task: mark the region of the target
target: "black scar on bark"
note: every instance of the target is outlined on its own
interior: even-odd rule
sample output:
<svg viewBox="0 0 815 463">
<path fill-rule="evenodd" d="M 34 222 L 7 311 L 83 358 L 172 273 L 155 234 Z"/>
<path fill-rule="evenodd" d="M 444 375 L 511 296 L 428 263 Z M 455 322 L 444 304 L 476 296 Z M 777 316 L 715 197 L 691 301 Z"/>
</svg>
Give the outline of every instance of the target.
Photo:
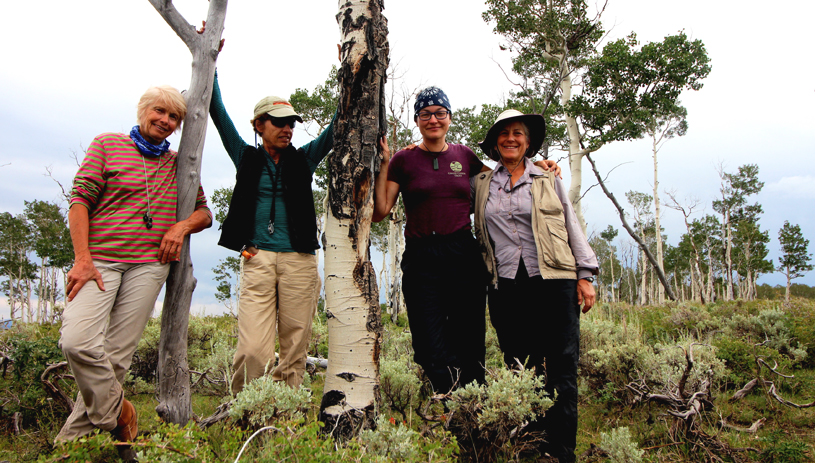
<svg viewBox="0 0 815 463">
<path fill-rule="evenodd" d="M 336 405 L 341 405 L 345 403 L 346 395 L 342 391 L 336 390 L 331 390 L 324 393 L 322 399 L 320 409 L 324 410 L 329 407 Z"/>
<path fill-rule="evenodd" d="M 347 382 L 351 382 L 355 381 L 355 380 L 358 375 L 355 374 L 350 372 L 346 372 L 335 375 L 337 376 L 347 381 Z"/>
</svg>

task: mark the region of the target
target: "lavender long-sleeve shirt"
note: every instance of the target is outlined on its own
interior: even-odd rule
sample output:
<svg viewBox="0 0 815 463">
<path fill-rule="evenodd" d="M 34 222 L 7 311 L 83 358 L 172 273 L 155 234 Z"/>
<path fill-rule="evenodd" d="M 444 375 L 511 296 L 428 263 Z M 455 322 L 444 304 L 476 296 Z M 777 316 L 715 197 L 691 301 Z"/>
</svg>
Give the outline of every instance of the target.
<svg viewBox="0 0 815 463">
<path fill-rule="evenodd" d="M 540 275 L 536 247 L 531 224 L 532 203 L 530 171 L 541 175 L 543 172 L 529 160 L 525 158 L 525 172 L 511 188 L 510 174 L 500 162 L 496 168 L 489 186 L 489 195 L 486 206 L 485 215 L 489 235 L 495 246 L 495 256 L 497 263 L 498 276 L 502 278 L 515 278 L 522 257 L 529 276 Z M 555 178 L 555 191 L 563 206 L 565 223 L 569 238 L 569 244 L 575 259 L 578 270 L 578 278 L 585 278 L 598 273 L 598 265 L 597 258 L 579 224 L 561 179 Z M 471 187 L 474 191 L 474 179 L 471 179 Z"/>
</svg>

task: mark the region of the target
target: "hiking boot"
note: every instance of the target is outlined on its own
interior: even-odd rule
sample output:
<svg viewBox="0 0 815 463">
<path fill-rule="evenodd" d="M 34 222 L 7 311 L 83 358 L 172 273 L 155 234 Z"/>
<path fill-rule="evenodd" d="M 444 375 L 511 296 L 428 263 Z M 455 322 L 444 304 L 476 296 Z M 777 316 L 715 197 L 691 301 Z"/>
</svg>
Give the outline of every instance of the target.
<svg viewBox="0 0 815 463">
<path fill-rule="evenodd" d="M 137 415 L 134 407 L 131 402 L 123 398 L 122 401 L 122 407 L 120 415 L 118 419 L 116 428 L 112 432 L 115 438 L 122 442 L 132 442 L 137 436 L 138 431 L 137 422 Z"/>
</svg>

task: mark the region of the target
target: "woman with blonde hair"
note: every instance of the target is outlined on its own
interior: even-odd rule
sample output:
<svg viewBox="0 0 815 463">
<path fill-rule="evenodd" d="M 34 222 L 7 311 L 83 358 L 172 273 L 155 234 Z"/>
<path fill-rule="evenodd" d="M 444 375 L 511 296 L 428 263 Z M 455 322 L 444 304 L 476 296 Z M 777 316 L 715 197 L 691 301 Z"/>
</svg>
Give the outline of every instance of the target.
<svg viewBox="0 0 815 463">
<path fill-rule="evenodd" d="M 179 129 L 186 114 L 184 97 L 173 87 L 161 86 L 148 89 L 138 103 L 137 122 L 129 134 L 103 133 L 92 141 L 74 179 L 68 217 L 75 258 L 73 267 L 67 274 L 67 305 L 63 315 L 60 345 L 78 385 L 79 393 L 72 413 L 56 438 L 57 442 L 71 440 L 87 435 L 97 428 L 112 432 L 120 441 L 132 441 L 137 435 L 137 417 L 133 405 L 125 398 L 121 386 L 142 333 L 152 313 L 156 300 L 169 271 L 169 262 L 178 260 L 184 237 L 210 227 L 212 220 L 203 191 L 199 185 L 195 210 L 186 220 L 176 222 L 177 192 L 177 153 L 169 148 L 167 137 Z"/>
</svg>

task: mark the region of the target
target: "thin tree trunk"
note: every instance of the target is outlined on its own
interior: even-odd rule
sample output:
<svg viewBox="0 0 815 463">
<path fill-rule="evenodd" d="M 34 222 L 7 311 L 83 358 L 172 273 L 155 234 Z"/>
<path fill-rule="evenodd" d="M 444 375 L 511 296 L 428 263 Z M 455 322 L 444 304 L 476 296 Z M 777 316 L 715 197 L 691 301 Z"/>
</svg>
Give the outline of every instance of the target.
<svg viewBox="0 0 815 463">
<path fill-rule="evenodd" d="M 790 304 L 790 300 L 791 278 L 791 270 L 789 266 L 787 266 L 786 269 L 785 273 L 786 279 L 785 302 L 788 306 Z"/>
<path fill-rule="evenodd" d="M 614 265 L 614 254 L 611 249 L 611 245 L 609 244 L 610 261 L 611 283 L 611 301 L 612 303 L 616 301 L 615 292 L 615 288 Z"/>
<path fill-rule="evenodd" d="M 403 297 L 401 289 L 401 281 L 402 277 L 401 264 L 402 255 L 404 248 L 404 235 L 402 231 L 402 225 L 404 221 L 404 212 L 401 204 L 398 200 L 389 220 L 389 245 L 390 265 L 391 269 L 390 276 L 389 293 L 388 298 L 391 318 L 393 322 L 397 321 L 399 312 L 403 309 Z"/>
<path fill-rule="evenodd" d="M 185 96 L 187 103 L 187 116 L 184 122 L 178 154 L 177 179 L 178 203 L 176 216 L 178 221 L 184 220 L 193 213 L 200 182 L 201 159 L 205 137 L 215 69 L 227 6 L 227 0 L 210 0 L 205 31 L 200 33 L 176 10 L 171 0 L 150 0 L 150 2 L 186 45 L 192 54 L 192 73 L 190 87 Z M 173 263 L 168 277 L 162 314 L 158 366 L 159 388 L 159 405 L 155 408 L 162 421 L 185 425 L 191 418 L 190 376 L 187 360 L 187 332 L 191 299 L 196 283 L 189 251 L 189 235 L 184 241 L 179 262 Z"/>
<path fill-rule="evenodd" d="M 569 139 L 570 186 L 568 192 L 568 197 L 572 204 L 579 223 L 585 234 L 587 227 L 582 211 L 580 199 L 582 188 L 582 164 L 583 152 L 580 146 L 580 136 L 579 131 L 575 117 L 566 114 L 565 119 L 567 131 Z M 572 83 L 570 74 L 563 74 L 560 83 L 562 104 L 566 105 L 570 100 L 572 92 Z"/>
<path fill-rule="evenodd" d="M 384 87 L 388 62 L 387 21 L 382 15 L 382 0 L 341 0 L 337 19 L 342 34 L 341 67 L 339 71 L 340 97 L 337 121 L 334 130 L 334 153 L 329 157 L 331 176 L 328 193 L 330 212 L 327 219 L 325 267 L 329 341 L 329 361 L 319 419 L 326 424 L 325 430 L 338 438 L 349 438 L 361 430 L 375 427 L 379 399 L 379 357 L 383 329 L 376 285 L 376 275 L 370 260 L 370 232 L 373 209 L 373 183 L 380 161 L 378 145 L 387 128 L 384 100 Z"/>
<path fill-rule="evenodd" d="M 610 199 L 617 209 L 623 226 L 635 241 L 639 244 L 640 248 L 644 251 L 648 259 L 655 268 L 656 266 L 656 260 L 648 249 L 646 244 L 629 225 L 626 220 L 624 211 L 612 193 L 607 188 L 593 160 L 589 154 L 584 155 L 589 161 L 592 167 L 593 172 L 605 194 Z M 657 268 L 657 275 L 665 290 L 667 296 L 672 300 L 676 300 L 670 285 L 661 269 Z"/>
<path fill-rule="evenodd" d="M 654 173 L 654 184 L 653 188 L 655 213 L 655 232 L 657 260 L 657 266 L 660 271 L 664 272 L 663 250 L 663 246 L 660 223 L 660 202 L 658 192 L 658 187 L 659 183 L 658 178 L 658 162 L 657 153 L 658 155 L 657 139 L 653 138 L 653 145 Z M 664 288 L 659 287 L 657 297 L 658 304 L 663 304 L 665 300 Z"/>
</svg>

